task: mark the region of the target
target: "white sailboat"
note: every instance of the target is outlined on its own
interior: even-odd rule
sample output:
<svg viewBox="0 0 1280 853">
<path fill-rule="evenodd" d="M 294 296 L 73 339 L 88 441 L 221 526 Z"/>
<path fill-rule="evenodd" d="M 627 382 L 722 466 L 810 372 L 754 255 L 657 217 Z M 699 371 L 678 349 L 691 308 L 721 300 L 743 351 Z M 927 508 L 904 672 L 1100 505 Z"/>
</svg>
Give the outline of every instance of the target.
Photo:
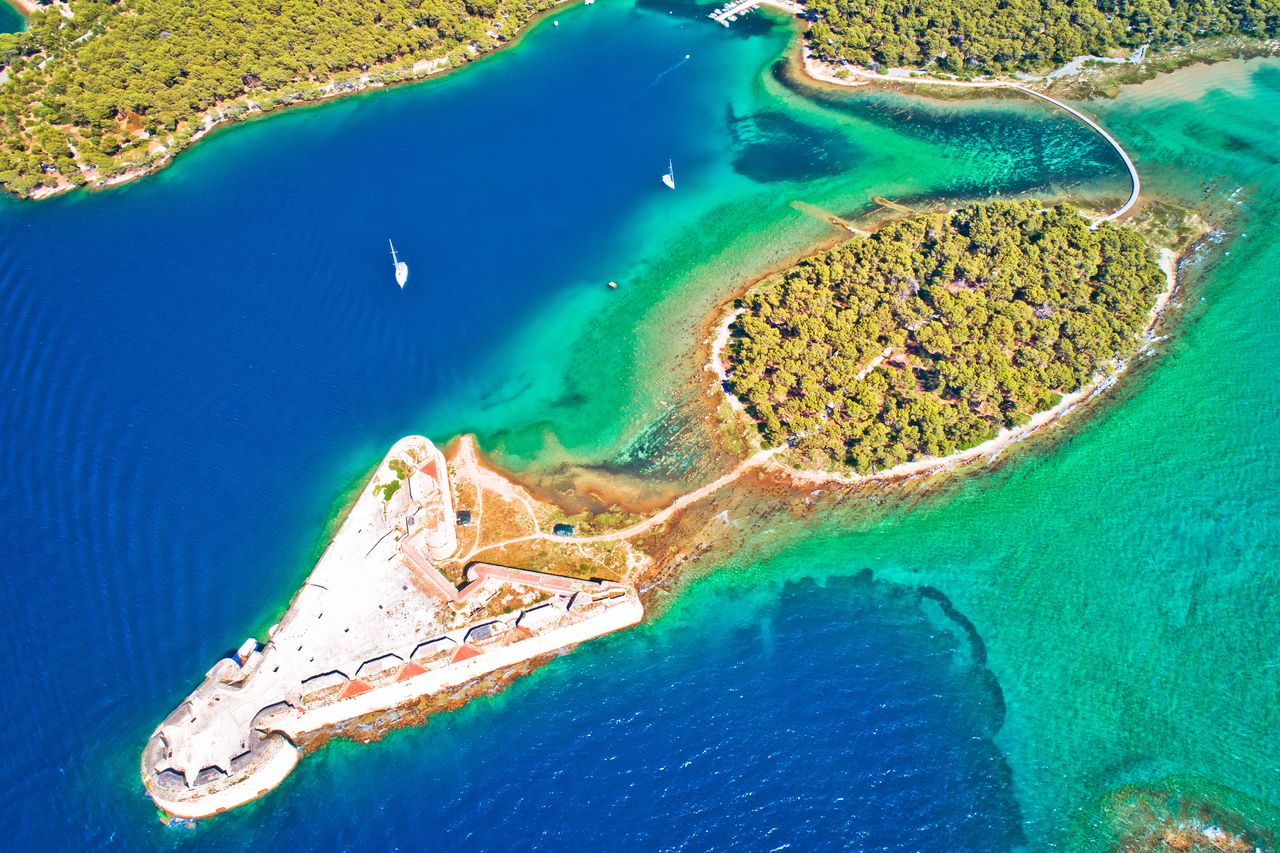
<svg viewBox="0 0 1280 853">
<path fill-rule="evenodd" d="M 662 177 L 662 181 L 669 189 L 675 189 L 675 183 L 673 165 L 671 160 L 669 158 L 669 166 L 667 172 Z"/>
<path fill-rule="evenodd" d="M 393 261 L 395 280 L 402 290 L 407 280 L 408 274 L 408 268 L 407 263 L 398 260 L 393 243 L 389 239 Z"/>
</svg>

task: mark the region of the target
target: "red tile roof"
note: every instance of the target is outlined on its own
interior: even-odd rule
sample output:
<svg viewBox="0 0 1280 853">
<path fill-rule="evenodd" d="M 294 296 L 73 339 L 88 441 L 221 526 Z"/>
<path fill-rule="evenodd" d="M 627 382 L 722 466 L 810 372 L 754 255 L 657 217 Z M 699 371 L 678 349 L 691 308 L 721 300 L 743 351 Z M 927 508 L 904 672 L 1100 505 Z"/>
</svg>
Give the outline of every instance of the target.
<svg viewBox="0 0 1280 853">
<path fill-rule="evenodd" d="M 357 679 L 349 682 L 344 688 L 339 695 L 339 700 L 353 697 L 371 691 L 372 687 L 362 680 Z"/>
<path fill-rule="evenodd" d="M 409 661 L 402 669 L 397 677 L 397 681 L 404 681 L 417 675 L 424 674 L 427 670 L 415 662 Z"/>
<path fill-rule="evenodd" d="M 494 565 L 494 564 L 481 563 L 475 565 L 474 572 L 478 578 L 487 578 L 530 586 L 554 592 L 571 592 L 584 586 L 583 582 L 572 578 Z"/>
<path fill-rule="evenodd" d="M 479 656 L 482 652 L 469 644 L 464 643 L 457 650 L 451 660 L 451 663 L 457 663 Z"/>
</svg>

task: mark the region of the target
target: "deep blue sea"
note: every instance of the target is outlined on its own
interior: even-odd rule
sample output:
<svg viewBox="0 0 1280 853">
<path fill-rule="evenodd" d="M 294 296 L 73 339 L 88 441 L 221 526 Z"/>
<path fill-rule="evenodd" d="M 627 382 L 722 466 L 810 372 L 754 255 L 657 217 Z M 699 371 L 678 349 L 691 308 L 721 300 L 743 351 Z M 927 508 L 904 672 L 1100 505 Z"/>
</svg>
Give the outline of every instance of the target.
<svg viewBox="0 0 1280 853">
<path fill-rule="evenodd" d="M 270 800 L 195 835 L 212 840 L 245 839 L 254 847 L 296 844 L 309 849 L 418 847 L 592 849 L 814 848 L 1004 850 L 1022 840 L 1007 764 L 990 739 L 1003 718 L 998 689 L 979 664 L 981 650 L 934 600 L 915 590 L 886 586 L 861 575 L 820 586 L 807 580 L 759 594 L 737 591 L 669 614 L 657 624 L 590 644 L 501 694 L 430 722 L 425 729 L 397 732 L 377 746 L 336 745 L 315 757 Z"/>
<path fill-rule="evenodd" d="M 673 315 L 691 327 L 729 286 L 830 232 L 805 203 L 856 215 L 872 195 L 956 197 L 992 189 L 1123 190 L 1121 177 L 1098 140 L 1033 104 L 912 107 L 913 132 L 897 135 L 882 101 L 843 110 L 785 91 L 772 71 L 789 30 L 757 21 L 727 32 L 694 9 L 605 1 L 537 27 L 520 46 L 446 79 L 296 111 L 215 133 L 159 174 L 113 190 L 0 207 L 0 551 L 5 571 L 0 648 L 11 672 L 0 698 L 0 772 L 10 789 L 0 806 L 0 833 L 15 848 L 245 847 L 249 849 L 458 848 L 809 848 L 1005 850 L 1024 840 L 1009 764 L 994 740 L 1006 713 L 979 638 L 940 595 L 859 575 L 856 556 L 832 552 L 817 572 L 844 577 L 726 588 L 696 584 L 660 619 L 583 647 L 498 695 L 371 745 L 336 744 L 305 760 L 281 789 L 250 807 L 191 829 L 162 825 L 137 780 L 140 750 L 153 727 L 222 655 L 274 622 L 311 566 L 337 508 L 399 435 L 421 431 L 440 441 L 471 429 L 516 468 L 542 451 L 607 460 L 657 416 L 677 369 L 646 358 L 662 349 L 632 330 Z M 412 267 L 403 293 L 392 284 L 388 237 Z M 668 196 L 656 178 L 674 159 L 681 190 Z M 623 281 L 612 308 L 604 281 Z"/>
</svg>

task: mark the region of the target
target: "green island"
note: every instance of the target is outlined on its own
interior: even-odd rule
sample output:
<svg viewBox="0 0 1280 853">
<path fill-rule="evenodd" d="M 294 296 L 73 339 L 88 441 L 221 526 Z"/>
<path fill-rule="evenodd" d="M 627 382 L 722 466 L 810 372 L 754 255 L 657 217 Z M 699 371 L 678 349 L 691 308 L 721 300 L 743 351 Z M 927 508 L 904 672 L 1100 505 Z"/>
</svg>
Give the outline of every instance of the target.
<svg viewBox="0 0 1280 853">
<path fill-rule="evenodd" d="M 1095 228 L 1073 207 L 1063 204 L 1046 210 L 1036 201 L 997 202 L 895 220 L 868 237 L 852 240 L 765 281 L 744 298 L 729 341 L 729 385 L 770 445 L 788 443 L 817 467 L 849 467 L 863 475 L 924 457 L 942 457 L 970 448 L 1055 406 L 1064 394 L 1076 391 L 1134 352 L 1166 279 L 1151 245 L 1135 230 L 1104 221 Z"/>
<path fill-rule="evenodd" d="M 44 3 L 31 15 L 25 32 L 0 34 L 0 113 L 5 117 L 0 142 L 0 185 L 19 195 L 143 172 L 161 164 L 216 122 L 240 119 L 287 104 L 305 103 L 375 85 L 417 78 L 458 66 L 509 41 L 538 12 L 556 5 L 556 0 L 392 0 L 254 3 L 243 0 L 72 0 L 68 3 Z"/>
<path fill-rule="evenodd" d="M 1148 45 L 1161 46 L 1182 45 L 1205 37 L 1235 34 L 1273 38 L 1280 27 L 1280 3 L 1275 0 L 1244 0 L 1228 3 L 1211 0 L 1176 0 L 1121 2 L 1114 0 L 890 0 L 873 4 L 843 0 L 808 0 L 805 7 L 817 17 L 809 32 L 809 48 L 817 58 L 832 62 L 846 61 L 865 66 L 930 68 L 953 74 L 1044 71 L 1085 55 L 1107 55 Z"/>
<path fill-rule="evenodd" d="M 334 738 L 365 742 L 499 690 L 577 644 L 634 626 L 679 581 L 736 549 L 749 556 L 781 523 L 819 512 L 796 562 L 834 551 L 875 523 L 875 544 L 857 553 L 881 580 L 932 593 L 946 585 L 960 589 L 954 609 L 988 614 L 985 621 L 955 622 L 987 667 L 979 628 L 1035 626 L 990 634 L 1007 667 L 988 671 L 1009 686 L 1010 734 L 998 745 L 1014 768 L 1044 774 L 1129 731 L 1120 751 L 1157 758 L 1087 782 L 1106 798 L 1069 804 L 1094 833 L 1111 833 L 1115 850 L 1258 850 L 1274 848 L 1266 806 L 1199 777 L 1169 775 L 1158 759 L 1236 781 L 1235 765 L 1203 758 L 1234 745 L 1179 752 L 1166 745 L 1198 724 L 1170 720 L 1209 678 L 1177 680 L 1144 648 L 1114 660 L 1079 642 L 1078 655 L 1101 658 L 1076 703 L 1061 702 L 1082 678 L 1073 661 L 1011 673 L 1012 646 L 1029 660 L 1043 647 L 1120 625 L 1142 592 L 1152 646 L 1191 668 L 1213 602 L 1180 574 L 1217 548 L 1174 526 L 1164 539 L 1190 548 L 1132 558 L 1112 540 L 1094 550 L 1150 586 L 1107 587 L 1050 548 L 1076 530 L 1051 528 L 1023 541 L 1050 562 L 1041 574 L 997 565 L 1011 553 L 979 532 L 967 546 L 958 522 L 930 575 L 912 574 L 909 524 L 862 508 L 834 509 L 859 489 L 847 472 L 892 480 L 910 469 L 934 474 L 1012 439 L 1024 437 L 1112 379 L 1143 346 L 1176 283 L 1177 258 L 1203 222 L 1193 210 L 1143 195 L 1129 155 L 1097 123 L 1042 91 L 1030 90 L 1107 138 L 1132 172 L 1131 199 L 1101 222 L 1058 200 L 994 201 L 918 214 L 878 195 L 871 200 L 909 215 L 892 221 L 830 219 L 845 242 L 769 276 L 738 299 L 711 354 L 727 397 L 698 383 L 689 420 L 726 421 L 708 459 L 734 467 L 650 507 L 610 502 L 627 491 L 626 473 L 588 471 L 564 482 L 601 489 L 561 505 L 535 476 L 527 487 L 485 462 L 470 434 L 440 448 L 421 435 L 398 440 L 344 504 L 306 581 L 276 623 L 219 660 L 148 736 L 139 768 L 144 789 L 166 819 L 197 820 L 242 806 L 281 784 L 301 759 Z M 508 42 L 537 14 L 566 0 L 429 0 L 244 4 L 239 0 L 60 0 L 34 12 L 27 32 L 0 35 L 0 185 L 13 194 L 38 197 L 76 186 L 110 184 L 152 171 L 217 126 L 273 110 L 448 71 Z M 1044 71 L 1093 53 L 1113 57 L 1225 35 L 1274 37 L 1280 20 L 1280 1 L 1134 3 L 985 0 L 856 6 L 845 0 L 806 3 L 808 54 L 822 62 L 896 67 L 960 77 Z M 1094 715 L 1060 743 L 1050 728 L 1028 738 L 1041 696 Z M 1095 489 L 1099 479 L 1077 474 L 1034 486 L 1057 499 L 1063 488 Z M 991 605 L 1015 584 L 1028 591 L 1016 611 Z M 982 507 L 982 519 L 1016 508 L 1026 491 Z M 1142 454 L 1122 444 L 1094 452 L 1124 463 Z M 927 613 L 952 617 L 953 603 L 939 592 Z M 1108 619 L 1070 595 L 1118 605 Z M 1103 121 L 1125 139 L 1135 126 L 1104 112 Z M 1113 508 L 1136 491 L 1118 477 Z M 689 326 L 723 321 L 723 306 Z M 648 318 L 627 308 L 624 329 Z M 1129 432 L 1148 442 L 1151 433 L 1135 420 Z M 1131 732 L 1145 724 L 1158 733 L 1146 741 Z M 1245 184 L 1220 192 L 1234 205 Z"/>
<path fill-rule="evenodd" d="M 37 197 L 83 185 L 107 186 L 155 170 L 215 126 L 277 109 L 439 73 L 459 66 L 510 41 L 537 14 L 564 0 L 392 0 L 248 3 L 243 0 L 39 0 L 23 32 L 0 34 L 0 185 L 13 194 Z M 856 5 L 848 0 L 811 0 L 804 5 L 809 52 L 820 61 L 909 67 L 965 76 L 980 73 L 1042 71 L 1087 54 L 1108 54 L 1145 45 L 1176 45 L 1223 33 L 1273 38 L 1280 29 L 1280 0 L 1252 0 L 1228 4 L 1211 2 L 1117 3 L 1109 0 L 939 0 Z"/>
</svg>

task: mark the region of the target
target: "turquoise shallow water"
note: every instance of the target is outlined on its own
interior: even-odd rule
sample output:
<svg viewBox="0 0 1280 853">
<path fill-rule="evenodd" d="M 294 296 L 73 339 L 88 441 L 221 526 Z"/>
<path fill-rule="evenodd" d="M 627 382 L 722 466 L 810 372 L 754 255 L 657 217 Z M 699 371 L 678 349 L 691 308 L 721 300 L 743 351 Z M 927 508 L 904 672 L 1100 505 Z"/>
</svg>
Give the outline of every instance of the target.
<svg viewBox="0 0 1280 853">
<path fill-rule="evenodd" d="M 0 2 L 0 33 L 9 32 L 16 32 L 22 30 L 25 24 L 23 16 L 13 7 L 6 3 Z"/>
<path fill-rule="evenodd" d="M 308 760 L 275 796 L 193 831 L 160 827 L 136 780 L 138 753 L 149 731 L 218 657 L 272 622 L 308 568 L 332 511 L 396 436 L 416 430 L 438 439 L 472 430 L 510 466 L 544 472 L 566 460 L 622 467 L 659 480 L 696 478 L 685 354 L 707 312 L 734 286 L 835 232 L 814 209 L 858 216 L 875 194 L 926 202 L 1002 192 L 1122 197 L 1125 179 L 1109 150 L 1073 123 L 1033 103 L 946 104 L 855 93 L 814 98 L 787 88 L 773 68 L 789 33 L 762 21 L 726 32 L 696 10 L 603 1 L 535 29 L 521 46 L 444 80 L 278 116 L 215 134 L 157 176 L 108 192 L 0 207 L 0 499 L 0 541 L 11 581 L 2 651 L 25 670 L 0 700 L 8 721 L 0 767 L 22 787 L 0 810 L 8 837 L 63 847 L 279 845 L 318 849 L 432 842 L 503 848 L 516 833 L 552 848 L 627 840 L 648 846 L 841 846 L 936 849 L 1097 846 L 1111 788 L 1190 773 L 1274 806 L 1275 614 L 1265 575 L 1275 563 L 1270 369 L 1275 325 L 1268 294 L 1275 185 L 1267 114 L 1276 66 L 1248 65 L 1212 94 L 1212 74 L 1098 107 L 1158 189 L 1226 215 L 1239 238 L 1200 267 L 1188 292 L 1185 328 L 1090 424 L 925 500 L 848 501 L 805 523 L 763 516 L 738 553 L 687 589 L 662 619 L 568 655 L 506 693 L 374 746 L 338 745 Z M 382 246 L 390 235 L 413 267 L 408 289 L 395 291 Z M 656 181 L 670 156 L 680 179 L 674 195 Z"/>
<path fill-rule="evenodd" d="M 759 538 L 769 558 L 742 557 L 702 586 L 758 586 L 798 577 L 841 576 L 848 570 L 819 568 L 835 554 L 886 581 L 936 586 L 947 594 L 985 641 L 988 668 L 1000 685 L 1008 715 L 996 741 L 1009 757 L 1026 831 L 1034 848 L 1099 849 L 1114 841 L 1112 817 L 1125 814 L 1133 789 L 1153 789 L 1200 821 L 1256 830 L 1250 841 L 1272 850 L 1280 800 L 1277 697 L 1280 693 L 1280 612 L 1274 592 L 1277 554 L 1277 394 L 1270 376 L 1277 353 L 1280 316 L 1271 297 L 1280 244 L 1274 224 L 1279 194 L 1274 103 L 1280 98 L 1280 67 L 1268 61 L 1196 68 L 1125 90 L 1116 101 L 1091 104 L 1109 129 L 1134 152 L 1147 189 L 1197 207 L 1227 231 L 1227 240 L 1189 267 L 1171 332 L 1124 381 L 1113 398 L 1053 438 L 1011 454 L 997 471 L 950 484 L 939 494 L 873 506 L 853 500 L 796 530 L 776 530 Z"/>
</svg>

